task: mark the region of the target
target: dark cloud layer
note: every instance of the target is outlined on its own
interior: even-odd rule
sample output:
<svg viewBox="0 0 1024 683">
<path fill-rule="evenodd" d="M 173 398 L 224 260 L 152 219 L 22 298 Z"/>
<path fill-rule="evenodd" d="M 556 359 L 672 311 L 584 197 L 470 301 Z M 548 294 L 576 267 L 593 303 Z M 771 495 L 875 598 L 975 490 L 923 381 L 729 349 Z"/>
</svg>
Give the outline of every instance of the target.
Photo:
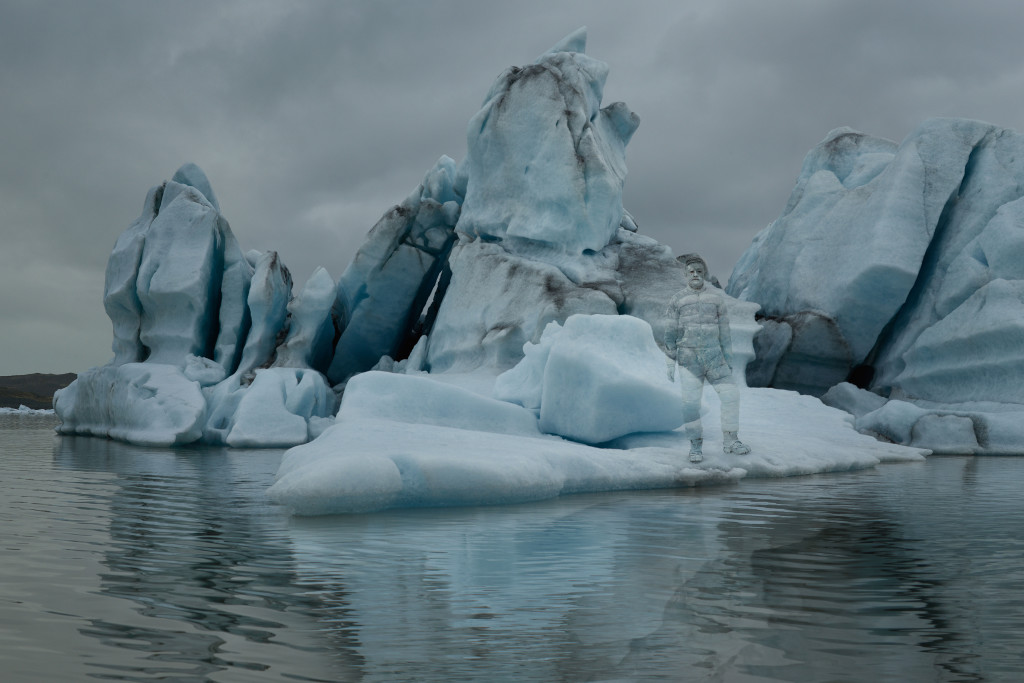
<svg viewBox="0 0 1024 683">
<path fill-rule="evenodd" d="M 604 101 L 624 100 L 643 119 L 629 149 L 625 202 L 644 232 L 683 252 L 700 250 L 723 279 L 755 234 L 782 210 L 805 153 L 833 127 L 846 125 L 898 141 L 927 116 L 965 116 L 1019 129 L 1024 105 L 1024 48 L 1018 36 L 1024 9 L 1019 2 L 754 0 L 646 1 L 631 3 L 603 1 L 487 3 L 464 0 L 282 3 L 257 1 L 147 3 L 134 0 L 0 1 L 0 373 L 79 371 L 109 359 L 110 327 L 101 305 L 104 266 L 112 244 L 140 211 L 146 191 L 188 160 L 205 169 L 243 248 L 277 249 L 301 283 L 318 264 L 338 277 L 376 218 L 412 190 L 442 153 L 461 160 L 465 152 L 465 127 L 495 77 L 508 65 L 526 63 L 578 26 L 589 26 L 589 53 L 612 66 Z"/>
</svg>

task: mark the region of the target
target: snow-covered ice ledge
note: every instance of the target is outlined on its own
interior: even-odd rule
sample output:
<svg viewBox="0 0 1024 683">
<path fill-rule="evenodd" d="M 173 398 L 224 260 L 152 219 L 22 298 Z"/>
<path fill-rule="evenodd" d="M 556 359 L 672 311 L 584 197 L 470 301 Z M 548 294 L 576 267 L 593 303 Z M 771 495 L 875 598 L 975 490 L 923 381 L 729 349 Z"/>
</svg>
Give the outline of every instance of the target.
<svg viewBox="0 0 1024 683">
<path fill-rule="evenodd" d="M 741 429 L 754 451 L 747 456 L 723 456 L 719 437 L 708 434 L 704 462 L 694 466 L 687 461 L 688 441 L 680 431 L 630 435 L 597 447 L 538 432 L 534 412 L 487 396 L 493 376 L 402 375 L 370 371 L 350 381 L 336 424 L 314 441 L 288 450 L 268 497 L 302 516 L 374 511 L 390 508 L 522 503 L 575 493 L 681 487 L 734 482 L 746 477 L 779 477 L 870 468 L 880 463 L 921 461 L 929 451 L 884 443 L 854 431 L 850 414 L 828 407 L 815 398 L 773 389 L 742 389 Z M 703 417 L 707 424 L 718 423 L 717 397 L 709 390 L 704 397 Z"/>
</svg>

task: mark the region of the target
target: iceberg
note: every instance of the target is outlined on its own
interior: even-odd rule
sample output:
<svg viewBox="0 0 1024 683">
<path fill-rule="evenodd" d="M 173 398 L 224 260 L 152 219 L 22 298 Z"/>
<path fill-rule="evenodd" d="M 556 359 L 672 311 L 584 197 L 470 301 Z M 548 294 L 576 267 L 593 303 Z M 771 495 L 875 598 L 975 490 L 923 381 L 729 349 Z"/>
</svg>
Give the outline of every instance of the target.
<svg viewBox="0 0 1024 683">
<path fill-rule="evenodd" d="M 432 371 L 463 372 L 482 367 L 511 368 L 522 356 L 523 343 L 537 343 L 548 322 L 562 322 L 573 314 L 618 314 L 624 301 L 617 271 L 619 246 L 636 230 L 635 222 L 621 204 L 626 172 L 625 149 L 640 121 L 622 102 L 600 107 L 609 66 L 585 54 L 586 30 L 579 29 L 527 66 L 509 68 L 497 79 L 467 128 L 467 157 L 458 167 L 453 190 L 464 197 L 455 231 L 458 236 L 449 261 L 451 277 L 429 333 L 427 365 Z"/>
<path fill-rule="evenodd" d="M 542 433 L 531 410 L 487 397 L 487 382 L 477 386 L 483 394 L 453 384 L 451 375 L 400 375 L 369 371 L 350 380 L 336 422 L 315 440 L 287 451 L 268 497 L 300 515 L 326 515 L 408 507 L 525 503 L 573 493 L 678 487 L 728 483 L 747 477 L 777 477 L 868 468 L 883 463 L 921 461 L 927 452 L 884 443 L 854 431 L 845 412 L 825 406 L 813 397 L 770 389 L 747 390 L 743 396 L 742 429 L 754 447 L 754 452 L 744 456 L 722 454 L 720 440 L 707 439 L 705 461 L 696 467 L 685 459 L 689 443 L 683 433 L 674 431 L 632 435 L 597 447 Z M 717 400 L 710 391 L 705 398 L 705 419 L 717 421 Z M 393 395 L 401 402 L 388 410 Z"/>
<path fill-rule="evenodd" d="M 537 411 L 540 431 L 591 444 L 598 444 L 636 432 L 671 431 L 683 424 L 682 406 L 677 389 L 665 377 L 663 356 L 655 342 L 650 326 L 638 317 L 613 315 L 573 315 L 561 326 L 552 321 L 545 329 L 538 344 L 527 344 L 523 361 L 496 378 L 494 396 Z"/>
<path fill-rule="evenodd" d="M 509 68 L 498 78 L 487 95 L 481 110 L 468 122 L 468 154 L 460 170 L 459 186 L 466 188 L 459 231 L 473 238 L 504 241 L 513 252 L 551 251 L 573 255 L 602 249 L 623 221 L 622 190 L 626 174 L 625 147 L 639 124 L 639 118 L 620 102 L 601 109 L 601 100 L 609 70 L 608 65 L 585 54 L 586 30 L 579 29 L 527 66 Z M 518 201 L 530 196 L 530 203 Z"/>
<path fill-rule="evenodd" d="M 55 398 L 61 433 L 91 434 L 152 445 L 221 444 L 233 447 L 288 447 L 269 497 L 302 515 L 329 514 L 401 507 L 516 503 L 572 493 L 685 486 L 870 467 L 880 463 L 921 460 L 927 450 L 882 442 L 856 431 L 849 414 L 797 393 L 745 387 L 745 368 L 753 358 L 759 301 L 720 294 L 730 320 L 732 371 L 743 395 L 740 422 L 753 453 L 724 453 L 720 435 L 708 435 L 701 464 L 687 461 L 688 439 L 681 431 L 683 394 L 665 377 L 666 304 L 688 283 L 685 269 L 669 248 L 639 233 L 636 219 L 622 206 L 626 148 L 640 121 L 623 102 L 601 105 L 609 67 L 585 54 L 586 32 L 581 28 L 526 66 L 509 68 L 498 78 L 467 127 L 467 156 L 460 164 L 443 155 L 406 199 L 384 213 L 337 282 L 319 268 L 295 296 L 291 275 L 274 251 L 242 251 L 202 170 L 190 163 L 148 194 L 142 215 L 119 239 L 109 262 L 104 304 L 114 326 L 114 360 L 86 372 Z M 861 162 L 856 148 L 847 154 L 849 182 L 868 183 L 891 149 L 865 143 L 875 156 Z M 718 422 L 718 396 L 708 390 L 702 399 L 702 420 Z M 931 440 L 962 427 L 946 420 L 926 425 Z"/>
<path fill-rule="evenodd" d="M 55 394 L 54 409 L 60 420 L 59 433 L 96 435 L 147 445 L 171 446 L 200 442 L 252 446 L 286 446 L 303 443 L 323 429 L 323 421 L 331 418 L 338 402 L 323 371 L 333 351 L 335 287 L 327 271 L 318 271 L 293 303 L 291 276 L 274 251 L 244 255 L 219 207 L 207 176 L 195 164 L 185 164 L 166 182 L 149 190 L 141 216 L 118 238 L 107 266 L 104 305 L 115 329 L 111 364 L 81 373 L 71 385 Z M 255 382 L 260 372 L 276 364 L 274 370 Z"/>
<path fill-rule="evenodd" d="M 147 233 L 156 214 L 163 190 L 162 185 L 150 189 L 145 200 L 142 214 L 118 237 L 107 264 L 105 278 L 104 307 L 113 324 L 113 350 L 115 355 L 112 363 L 118 365 L 143 360 L 143 348 L 139 338 L 142 318 L 142 309 L 136 288 L 140 263 Z"/>
<path fill-rule="evenodd" d="M 288 330 L 288 305 L 291 298 L 292 279 L 289 271 L 281 262 L 276 251 L 269 251 L 261 255 L 255 266 L 247 298 L 247 306 L 252 321 L 251 328 L 243 346 L 240 360 L 234 374 L 250 380 L 250 376 L 256 369 L 271 364 L 277 347 Z"/>
<path fill-rule="evenodd" d="M 53 409 L 34 409 L 22 404 L 17 408 L 0 407 L 0 415 L 33 416 L 49 416 L 55 414 Z"/>
<path fill-rule="evenodd" d="M 241 393 L 231 419 L 229 428 L 225 427 L 224 443 L 232 447 L 289 447 L 305 443 L 311 438 L 311 432 L 319 428 L 313 418 L 332 418 L 336 409 L 336 397 L 322 374 L 309 369 L 271 368 L 256 371 L 254 380 L 247 390 Z"/>
<path fill-rule="evenodd" d="M 450 261 L 451 278 L 432 328 L 428 345 L 428 367 L 435 372 L 465 372 L 488 367 L 508 369 L 522 359 L 524 343 L 538 341 L 547 323 L 563 321 L 573 314 L 617 314 L 615 300 L 600 290 L 576 284 L 555 265 L 509 253 L 502 244 L 477 241 L 460 242 L 453 249 Z"/>
<path fill-rule="evenodd" d="M 198 383 L 187 378 L 177 366 L 158 363 L 127 363 L 93 368 L 81 373 L 76 381 L 54 394 L 54 410 L 63 423 L 57 428 L 61 434 L 79 434 L 106 437 L 148 446 L 169 446 L 191 443 L 199 439 L 202 434 L 206 405 Z"/>
<path fill-rule="evenodd" d="M 388 211 L 373 228 L 338 282 L 337 299 L 345 324 L 338 340 L 328 374 L 333 382 L 342 383 L 355 374 L 371 369 L 381 357 L 407 354 L 427 325 L 421 321 L 423 310 L 432 297 L 439 305 L 445 289 L 442 273 L 455 240 L 454 229 L 460 214 L 461 198 L 453 186 L 456 167 L 452 159 L 443 155 L 422 182 L 404 202 Z"/>
<path fill-rule="evenodd" d="M 326 370 L 334 351 L 334 339 L 339 321 L 335 310 L 336 294 L 335 283 L 325 268 L 319 266 L 312 274 L 299 294 L 286 305 L 289 324 L 287 335 L 283 343 L 276 350 L 273 367 L 311 368 L 321 371 Z"/>
<path fill-rule="evenodd" d="M 368 372 L 349 379 L 335 424 L 314 441 L 287 451 L 269 497 L 303 515 L 343 513 L 398 507 L 520 502 L 579 492 L 681 486 L 734 481 L 746 476 L 783 476 L 870 467 L 877 463 L 921 459 L 927 451 L 883 443 L 855 431 L 849 415 L 794 392 L 745 389 L 744 368 L 754 357 L 757 303 L 724 296 L 732 323 L 734 372 L 743 391 L 742 428 L 755 450 L 749 455 L 723 454 L 719 436 L 708 437 L 706 460 L 697 467 L 686 460 L 689 441 L 679 431 L 682 395 L 664 378 L 664 357 L 655 340 L 664 338 L 666 304 L 686 283 L 686 273 L 669 249 L 637 233 L 636 221 L 621 206 L 625 146 L 638 122 L 623 104 L 599 108 L 607 67 L 584 55 L 585 33 L 578 31 L 527 67 L 509 69 L 499 78 L 469 126 L 467 160 L 459 166 L 453 192 L 463 198 L 439 308 L 415 348 L 426 348 L 425 360 L 379 363 L 393 373 Z M 703 398 L 703 419 L 717 422 L 718 398 L 711 391 Z"/>
<path fill-rule="evenodd" d="M 937 452 L 1022 453 L 1024 441 L 1024 307 L 1024 136 L 989 124 L 961 119 L 927 119 L 899 145 L 847 129 L 834 130 L 808 154 L 784 213 L 759 234 L 734 269 L 727 291 L 737 298 L 761 303 L 764 328 L 749 378 L 754 385 L 796 389 L 846 406 L 850 390 L 831 390 L 847 381 L 894 403 L 857 418 L 858 428 L 897 442 L 925 447 Z"/>
</svg>

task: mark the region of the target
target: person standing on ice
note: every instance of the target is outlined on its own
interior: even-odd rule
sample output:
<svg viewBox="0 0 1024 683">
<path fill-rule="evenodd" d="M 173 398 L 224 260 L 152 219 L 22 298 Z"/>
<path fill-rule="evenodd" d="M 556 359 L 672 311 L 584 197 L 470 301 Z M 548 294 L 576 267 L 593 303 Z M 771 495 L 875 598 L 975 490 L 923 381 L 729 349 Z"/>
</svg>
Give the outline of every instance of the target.
<svg viewBox="0 0 1024 683">
<path fill-rule="evenodd" d="M 721 422 L 723 434 L 723 452 L 740 455 L 750 453 L 750 448 L 738 440 L 739 404 L 739 390 L 732 376 L 732 343 L 726 306 L 723 295 L 705 286 L 707 267 L 703 259 L 696 255 L 686 257 L 684 264 L 687 276 L 687 287 L 672 298 L 666 311 L 667 325 L 664 339 L 666 352 L 667 376 L 674 383 L 677 362 L 681 369 L 680 373 L 685 431 L 691 443 L 689 458 L 691 462 L 702 462 L 702 428 L 700 414 L 701 400 L 705 379 L 716 389 L 721 401 Z"/>
</svg>

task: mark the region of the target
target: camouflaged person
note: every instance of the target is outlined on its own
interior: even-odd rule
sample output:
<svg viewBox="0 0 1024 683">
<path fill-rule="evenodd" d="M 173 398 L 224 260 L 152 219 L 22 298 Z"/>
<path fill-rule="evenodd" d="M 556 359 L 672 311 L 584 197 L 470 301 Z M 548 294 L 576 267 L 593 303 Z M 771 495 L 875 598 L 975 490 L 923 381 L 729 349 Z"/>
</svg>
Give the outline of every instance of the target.
<svg viewBox="0 0 1024 683">
<path fill-rule="evenodd" d="M 727 310 L 722 294 L 706 286 L 707 265 L 698 255 L 689 255 L 684 261 L 687 277 L 687 287 L 672 298 L 665 313 L 667 323 L 664 341 L 668 379 L 675 381 L 676 364 L 680 367 L 680 380 L 683 402 L 684 427 L 691 444 L 689 458 L 691 462 L 702 462 L 702 428 L 700 416 L 701 399 L 705 379 L 716 389 L 721 401 L 721 423 L 723 434 L 723 449 L 725 453 L 741 455 L 750 452 L 750 448 L 738 440 L 739 406 L 739 390 L 732 376 L 732 347 Z"/>
</svg>

